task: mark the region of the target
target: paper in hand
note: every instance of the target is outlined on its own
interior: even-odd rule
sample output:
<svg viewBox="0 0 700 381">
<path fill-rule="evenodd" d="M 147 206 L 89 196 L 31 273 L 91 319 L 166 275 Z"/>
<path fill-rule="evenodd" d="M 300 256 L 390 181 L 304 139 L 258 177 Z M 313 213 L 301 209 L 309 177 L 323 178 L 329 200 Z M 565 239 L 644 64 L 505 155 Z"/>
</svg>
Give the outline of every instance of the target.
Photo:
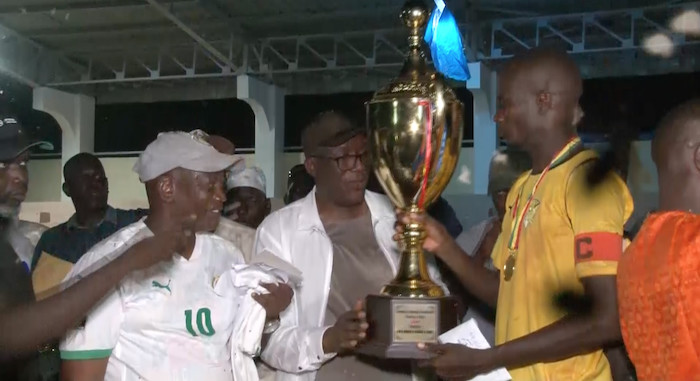
<svg viewBox="0 0 700 381">
<path fill-rule="evenodd" d="M 263 251 L 253 256 L 249 264 L 261 264 L 281 270 L 289 276 L 289 281 L 292 285 L 297 286 L 301 285 L 303 278 L 301 271 L 290 263 L 284 260 L 268 251 Z"/>
<path fill-rule="evenodd" d="M 439 336 L 439 342 L 444 343 L 457 344 L 466 346 L 470 348 L 479 349 L 489 349 L 490 345 L 479 329 L 474 319 L 469 319 L 468 321 Z M 506 381 L 511 380 L 511 376 L 505 368 L 499 368 L 488 373 L 477 376 L 470 381 Z"/>
</svg>

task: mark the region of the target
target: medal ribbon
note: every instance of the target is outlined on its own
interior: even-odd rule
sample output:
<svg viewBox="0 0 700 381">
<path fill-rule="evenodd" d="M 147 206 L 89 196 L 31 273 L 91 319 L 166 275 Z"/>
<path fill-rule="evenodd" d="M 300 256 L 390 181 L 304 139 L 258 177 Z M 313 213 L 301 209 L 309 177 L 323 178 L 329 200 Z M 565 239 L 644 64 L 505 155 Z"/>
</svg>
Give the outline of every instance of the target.
<svg viewBox="0 0 700 381">
<path fill-rule="evenodd" d="M 524 207 L 520 213 L 518 213 L 518 207 L 525 187 L 525 183 L 521 188 L 512 210 L 513 219 L 511 227 L 511 231 L 508 246 L 509 251 L 513 253 L 517 251 L 519 246 L 524 218 L 534 197 L 536 191 L 545 176 L 551 168 L 555 167 L 565 161 L 575 149 L 577 149 L 581 143 L 581 139 L 579 137 L 575 137 L 566 144 L 554 157 L 548 166 L 543 170 L 532 189 Z"/>
</svg>

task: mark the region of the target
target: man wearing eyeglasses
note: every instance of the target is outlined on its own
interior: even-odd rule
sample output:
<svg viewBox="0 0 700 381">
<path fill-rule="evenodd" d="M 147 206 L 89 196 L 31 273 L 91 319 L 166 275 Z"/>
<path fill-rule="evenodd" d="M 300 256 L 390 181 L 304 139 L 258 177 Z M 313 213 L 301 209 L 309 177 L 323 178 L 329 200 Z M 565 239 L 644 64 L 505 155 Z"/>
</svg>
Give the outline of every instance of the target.
<svg viewBox="0 0 700 381">
<path fill-rule="evenodd" d="M 384 361 L 380 363 L 353 356 L 354 348 L 365 338 L 368 327 L 362 302 L 367 295 L 375 293 L 397 272 L 399 253 L 396 243 L 392 241 L 395 220 L 394 209 L 386 196 L 365 190 L 369 173 L 369 155 L 365 130 L 354 125 L 345 117 L 334 112 L 320 114 L 303 132 L 302 139 L 306 169 L 317 185 L 306 197 L 272 214 L 258 227 L 255 254 L 271 253 L 289 262 L 302 271 L 303 282 L 288 310 L 281 314 L 281 327 L 272 335 L 261 357 L 269 365 L 278 370 L 277 380 L 341 380 L 352 379 L 381 380 L 411 380 L 411 363 Z M 429 266 L 432 279 L 441 282 L 432 257 Z"/>
</svg>

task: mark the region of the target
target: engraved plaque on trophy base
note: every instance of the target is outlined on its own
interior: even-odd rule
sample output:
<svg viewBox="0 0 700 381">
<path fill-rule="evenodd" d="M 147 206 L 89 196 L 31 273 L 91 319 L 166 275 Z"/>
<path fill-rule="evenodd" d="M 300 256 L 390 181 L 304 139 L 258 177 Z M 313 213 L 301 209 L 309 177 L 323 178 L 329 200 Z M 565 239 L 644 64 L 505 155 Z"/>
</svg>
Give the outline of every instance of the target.
<svg viewBox="0 0 700 381">
<path fill-rule="evenodd" d="M 369 295 L 366 300 L 366 307 L 367 319 L 369 324 L 367 340 L 357 348 L 357 352 L 366 355 L 382 358 L 407 359 L 425 359 L 430 357 L 428 353 L 422 351 L 417 347 L 417 343 L 437 343 L 439 335 L 458 325 L 459 321 L 456 298 L 450 296 L 435 298 L 421 298 L 399 297 L 380 295 Z"/>
</svg>

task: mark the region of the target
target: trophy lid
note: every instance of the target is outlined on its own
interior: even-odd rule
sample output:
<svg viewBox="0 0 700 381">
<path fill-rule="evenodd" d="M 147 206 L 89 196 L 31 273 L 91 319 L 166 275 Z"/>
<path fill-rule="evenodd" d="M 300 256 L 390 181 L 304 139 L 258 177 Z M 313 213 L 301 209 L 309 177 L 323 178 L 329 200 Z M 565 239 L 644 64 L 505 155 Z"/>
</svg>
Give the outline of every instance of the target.
<svg viewBox="0 0 700 381">
<path fill-rule="evenodd" d="M 450 87 L 446 85 L 445 81 L 442 75 L 434 70 L 433 66 L 427 64 L 423 48 L 423 32 L 429 20 L 430 13 L 422 0 L 408 0 L 400 12 L 400 17 L 404 25 L 411 30 L 408 38 L 409 52 L 398 77 L 375 93 L 371 101 L 382 101 L 400 98 L 432 98 L 438 91 L 446 97 L 445 101 L 456 100 L 456 96 Z"/>
</svg>

